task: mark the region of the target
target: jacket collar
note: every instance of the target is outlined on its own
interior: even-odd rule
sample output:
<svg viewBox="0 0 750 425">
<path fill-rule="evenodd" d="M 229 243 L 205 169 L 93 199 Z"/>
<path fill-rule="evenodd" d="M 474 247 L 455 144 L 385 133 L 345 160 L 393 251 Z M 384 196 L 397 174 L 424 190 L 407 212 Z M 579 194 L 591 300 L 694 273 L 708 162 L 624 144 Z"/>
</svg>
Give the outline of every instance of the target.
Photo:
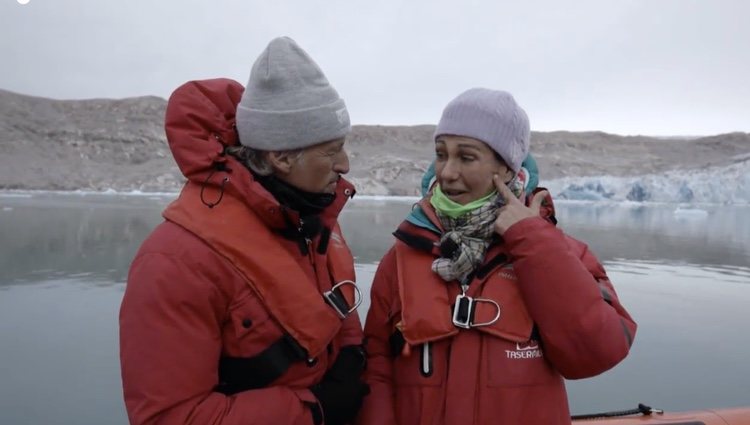
<svg viewBox="0 0 750 425">
<path fill-rule="evenodd" d="M 430 201 L 432 193 L 430 192 L 416 203 L 402 224 L 408 223 L 412 225 L 432 232 L 439 235 L 443 232 L 442 225 Z M 547 195 L 544 204 L 540 210 L 539 217 L 552 221 L 555 215 L 555 210 L 553 201 L 551 195 Z M 527 206 L 534 194 L 547 189 L 543 188 L 535 188 L 530 196 L 525 197 L 525 202 Z"/>
</svg>

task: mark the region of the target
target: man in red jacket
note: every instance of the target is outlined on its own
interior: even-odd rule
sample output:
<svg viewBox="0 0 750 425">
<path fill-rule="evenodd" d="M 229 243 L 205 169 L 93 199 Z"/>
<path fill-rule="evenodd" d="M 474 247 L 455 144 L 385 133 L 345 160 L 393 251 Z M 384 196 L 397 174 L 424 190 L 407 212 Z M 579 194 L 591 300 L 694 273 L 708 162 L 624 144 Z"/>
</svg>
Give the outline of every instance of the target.
<svg viewBox="0 0 750 425">
<path fill-rule="evenodd" d="M 168 102 L 165 127 L 170 148 L 187 181 L 178 198 L 163 213 L 165 219 L 144 242 L 132 263 L 120 314 L 120 350 L 125 403 L 131 424 L 346 424 L 352 421 L 369 389 L 360 378 L 365 365 L 361 328 L 355 309 L 358 299 L 352 258 L 336 219 L 347 200 L 355 194 L 352 185 L 341 177 L 350 169 L 343 143 L 351 127 L 346 106 L 314 61 L 290 38 L 276 38 L 268 46 L 254 64 L 247 87 L 226 79 L 188 82 L 175 91 Z"/>
</svg>

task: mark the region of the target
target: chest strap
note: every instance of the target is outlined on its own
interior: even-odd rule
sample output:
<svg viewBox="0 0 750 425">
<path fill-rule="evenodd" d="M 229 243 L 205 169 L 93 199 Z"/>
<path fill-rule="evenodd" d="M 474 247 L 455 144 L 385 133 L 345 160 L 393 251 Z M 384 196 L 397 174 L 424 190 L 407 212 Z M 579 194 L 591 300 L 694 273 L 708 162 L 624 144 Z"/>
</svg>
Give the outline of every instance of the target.
<svg viewBox="0 0 750 425">
<path fill-rule="evenodd" d="M 222 357 L 219 362 L 219 384 L 215 390 L 226 395 L 231 395 L 243 391 L 254 389 L 264 388 L 280 377 L 295 363 L 305 361 L 312 366 L 316 363 L 315 359 L 308 359 L 308 354 L 304 348 L 290 336 L 285 335 L 254 357 Z"/>
</svg>

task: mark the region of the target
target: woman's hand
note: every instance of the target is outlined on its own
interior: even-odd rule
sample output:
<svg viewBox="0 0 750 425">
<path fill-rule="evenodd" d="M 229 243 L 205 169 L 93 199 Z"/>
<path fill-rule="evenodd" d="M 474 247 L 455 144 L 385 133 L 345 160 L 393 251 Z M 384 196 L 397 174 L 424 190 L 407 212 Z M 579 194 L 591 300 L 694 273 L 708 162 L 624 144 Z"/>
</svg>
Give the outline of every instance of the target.
<svg viewBox="0 0 750 425">
<path fill-rule="evenodd" d="M 549 193 L 545 190 L 539 192 L 534 195 L 532 199 L 529 208 L 525 206 L 502 180 L 498 175 L 493 175 L 493 181 L 500 197 L 505 201 L 505 205 L 498 210 L 498 216 L 494 224 L 494 228 L 495 232 L 502 236 L 509 228 L 518 222 L 526 218 L 539 216 L 539 212 L 544 199 Z"/>
</svg>

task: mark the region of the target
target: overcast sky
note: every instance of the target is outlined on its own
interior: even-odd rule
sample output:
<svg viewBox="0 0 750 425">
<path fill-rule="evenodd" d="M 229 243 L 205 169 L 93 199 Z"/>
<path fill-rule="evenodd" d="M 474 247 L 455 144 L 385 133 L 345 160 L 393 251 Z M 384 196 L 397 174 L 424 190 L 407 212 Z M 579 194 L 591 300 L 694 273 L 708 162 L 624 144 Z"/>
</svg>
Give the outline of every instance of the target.
<svg viewBox="0 0 750 425">
<path fill-rule="evenodd" d="M 26 94 L 63 99 L 156 95 L 167 98 L 173 89 L 188 80 L 228 76 L 245 84 L 251 65 L 272 37 L 288 34 L 311 54 L 346 101 L 354 124 L 413 124 L 436 123 L 445 104 L 465 89 L 477 86 L 509 90 L 529 114 L 533 130 L 600 130 L 620 134 L 703 135 L 750 129 L 750 0 L 587 0 L 583 1 L 359 0 L 19 0 L 0 0 L 0 88 Z"/>
</svg>

